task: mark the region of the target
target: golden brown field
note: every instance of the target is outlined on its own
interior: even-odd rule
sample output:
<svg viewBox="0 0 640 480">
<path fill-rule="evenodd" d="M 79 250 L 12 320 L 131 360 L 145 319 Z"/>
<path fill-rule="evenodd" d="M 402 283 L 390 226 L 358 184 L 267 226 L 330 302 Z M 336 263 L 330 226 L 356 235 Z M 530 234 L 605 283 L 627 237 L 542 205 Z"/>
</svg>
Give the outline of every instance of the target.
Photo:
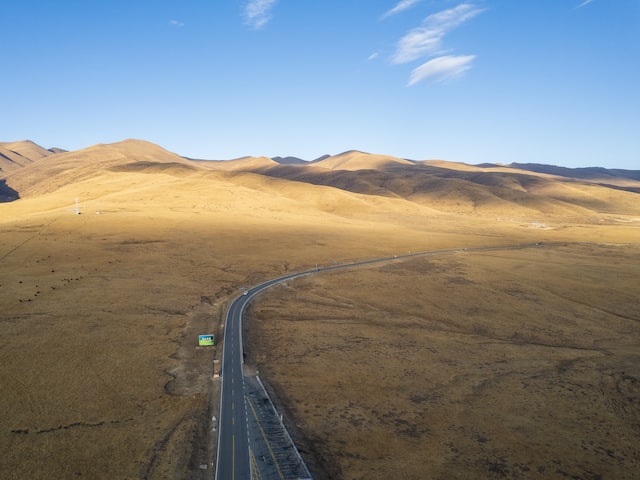
<svg viewBox="0 0 640 480">
<path fill-rule="evenodd" d="M 248 327 L 253 361 L 272 387 L 316 470 L 326 472 L 316 478 L 376 479 L 551 478 L 637 478 L 640 461 L 640 308 L 636 300 L 640 249 L 636 246 L 552 244 L 523 250 L 460 253 L 398 261 L 384 266 L 328 273 L 296 280 L 263 296 L 253 309 Z"/>
<path fill-rule="evenodd" d="M 403 162 L 372 158 L 372 170 L 359 170 L 367 158 L 353 153 L 306 170 L 283 169 L 267 160 L 237 160 L 235 165 L 191 162 L 145 142 L 129 141 L 49 156 L 32 145 L 2 144 L 13 153 L 0 158 L 0 176 L 22 198 L 0 205 L 0 470 L 2 478 L 204 478 L 211 475 L 212 444 L 210 417 L 217 413 L 217 380 L 212 378 L 219 350 L 196 347 L 198 333 L 223 333 L 220 323 L 226 306 L 241 288 L 278 275 L 326 264 L 446 248 L 545 242 L 542 246 L 523 250 L 457 253 L 309 276 L 263 295 L 254 305 L 247 335 L 249 355 L 284 407 L 317 478 L 599 478 L 633 478 L 639 464 L 638 279 L 640 204 L 636 193 L 544 175 L 424 164 L 419 176 L 405 173 Z M 74 200 L 78 198 L 82 215 L 74 214 Z"/>
</svg>

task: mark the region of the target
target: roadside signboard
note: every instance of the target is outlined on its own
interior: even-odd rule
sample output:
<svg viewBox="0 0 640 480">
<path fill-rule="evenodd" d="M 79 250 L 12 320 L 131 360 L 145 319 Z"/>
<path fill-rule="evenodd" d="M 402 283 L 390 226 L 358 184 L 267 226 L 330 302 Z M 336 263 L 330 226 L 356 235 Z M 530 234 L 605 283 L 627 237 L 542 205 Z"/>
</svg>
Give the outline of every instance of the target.
<svg viewBox="0 0 640 480">
<path fill-rule="evenodd" d="M 199 346 L 213 346 L 214 344 L 214 335 L 212 334 L 201 334 L 203 335 L 199 335 Z"/>
</svg>

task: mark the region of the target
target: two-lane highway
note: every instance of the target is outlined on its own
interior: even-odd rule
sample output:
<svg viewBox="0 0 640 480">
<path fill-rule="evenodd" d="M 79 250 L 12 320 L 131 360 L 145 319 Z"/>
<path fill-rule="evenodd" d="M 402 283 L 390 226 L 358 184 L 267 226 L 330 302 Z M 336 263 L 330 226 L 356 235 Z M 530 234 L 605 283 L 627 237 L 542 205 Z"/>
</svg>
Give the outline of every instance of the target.
<svg viewBox="0 0 640 480">
<path fill-rule="evenodd" d="M 228 311 L 226 320 L 221 371 L 221 390 L 220 417 L 216 476 L 217 480 L 250 479 L 250 467 L 243 371 L 242 352 L 241 318 L 248 296 L 242 295 L 232 303 Z"/>
<path fill-rule="evenodd" d="M 220 373 L 221 379 L 220 409 L 216 474 L 216 480 L 247 480 L 251 478 L 246 406 L 243 367 L 242 325 L 242 316 L 247 305 L 254 295 L 271 286 L 289 279 L 309 274 L 317 270 L 286 275 L 263 283 L 254 287 L 240 295 L 233 301 L 228 310 L 225 321 L 222 361 Z"/>
</svg>

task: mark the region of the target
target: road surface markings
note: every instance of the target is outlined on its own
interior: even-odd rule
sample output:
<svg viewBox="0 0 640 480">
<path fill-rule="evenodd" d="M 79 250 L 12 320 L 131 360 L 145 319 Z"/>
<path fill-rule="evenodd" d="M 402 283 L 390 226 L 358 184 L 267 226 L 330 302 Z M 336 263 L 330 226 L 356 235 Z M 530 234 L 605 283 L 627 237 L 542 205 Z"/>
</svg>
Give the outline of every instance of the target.
<svg viewBox="0 0 640 480">
<path fill-rule="evenodd" d="M 250 407 L 255 418 L 261 433 L 265 443 L 267 446 L 270 454 L 273 460 L 279 475 L 280 479 L 284 480 L 284 476 L 281 471 L 279 464 L 274 454 L 270 444 L 262 427 L 260 421 L 254 408 L 250 401 L 246 403 L 248 403 Z"/>
<path fill-rule="evenodd" d="M 249 452 L 250 456 L 251 468 L 252 476 L 252 480 L 261 480 L 261 474 L 260 474 L 258 465 L 254 454 L 252 450 L 250 448 Z"/>
</svg>

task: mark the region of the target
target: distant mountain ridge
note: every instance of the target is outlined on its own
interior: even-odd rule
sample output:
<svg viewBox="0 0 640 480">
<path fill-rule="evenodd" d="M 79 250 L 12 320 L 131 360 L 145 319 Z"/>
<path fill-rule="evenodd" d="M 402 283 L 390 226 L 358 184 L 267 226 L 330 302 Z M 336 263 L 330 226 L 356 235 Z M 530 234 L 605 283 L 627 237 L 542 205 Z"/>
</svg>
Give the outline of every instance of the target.
<svg viewBox="0 0 640 480">
<path fill-rule="evenodd" d="M 288 156 L 286 157 L 282 157 L 276 156 L 278 157 L 272 157 L 272 160 L 279 164 L 285 164 L 283 165 L 292 164 L 303 164 L 308 163 L 308 162 L 304 160 L 297 157 Z"/>
<path fill-rule="evenodd" d="M 326 168 L 332 170 L 347 170 L 352 171 L 372 169 L 378 169 L 385 168 L 391 165 L 412 165 L 416 162 L 388 155 L 375 154 L 354 150 L 350 150 L 334 156 L 327 156 L 321 159 L 315 160 L 312 164 L 316 167 Z"/>
<path fill-rule="evenodd" d="M 20 196 L 40 194 L 50 192 L 67 185 L 90 178 L 99 172 L 119 166 L 139 162 L 162 163 L 170 162 L 187 165 L 194 163 L 149 142 L 131 139 L 111 144 L 100 144 L 75 151 L 60 151 L 56 153 L 38 146 L 32 142 L 16 142 L 3 145 L 11 145 L 11 151 L 18 151 L 25 160 L 11 163 L 2 159 L 3 172 L 0 172 L 0 178 L 5 180 L 7 186 L 17 191 Z M 8 166 L 7 173 L 4 175 L 4 168 Z"/>
<path fill-rule="evenodd" d="M 59 152 L 61 149 L 52 149 L 48 150 L 28 140 L 13 142 L 0 142 L 0 177 L 6 173 L 16 169 L 27 165 L 32 162 Z"/>
<path fill-rule="evenodd" d="M 267 181 L 296 182 L 298 188 L 305 184 L 339 190 L 352 194 L 405 202 L 445 212 L 461 214 L 538 217 L 548 215 L 569 215 L 593 218 L 600 214 L 623 214 L 640 215 L 640 171 L 601 168 L 575 169 L 537 164 L 492 164 L 474 165 L 436 160 L 419 161 L 353 150 L 334 155 L 325 155 L 313 161 L 305 161 L 296 157 L 247 157 L 223 161 L 193 160 L 168 151 L 153 143 L 132 139 L 110 144 L 100 144 L 76 151 L 47 150 L 29 141 L 0 143 L 0 203 L 43 194 L 106 174 L 170 175 L 176 178 L 199 176 L 205 178 L 215 172 L 226 175 L 251 175 L 259 177 L 266 189 Z M 147 175 L 142 181 L 151 180 Z"/>
<path fill-rule="evenodd" d="M 640 181 L 640 170 L 612 169 L 608 169 L 601 167 L 585 167 L 573 168 L 533 163 L 512 163 L 510 166 L 517 169 L 530 171 L 540 173 L 546 173 L 570 178 L 593 179 L 609 178 L 613 177 L 618 178 L 626 178 Z"/>
</svg>

